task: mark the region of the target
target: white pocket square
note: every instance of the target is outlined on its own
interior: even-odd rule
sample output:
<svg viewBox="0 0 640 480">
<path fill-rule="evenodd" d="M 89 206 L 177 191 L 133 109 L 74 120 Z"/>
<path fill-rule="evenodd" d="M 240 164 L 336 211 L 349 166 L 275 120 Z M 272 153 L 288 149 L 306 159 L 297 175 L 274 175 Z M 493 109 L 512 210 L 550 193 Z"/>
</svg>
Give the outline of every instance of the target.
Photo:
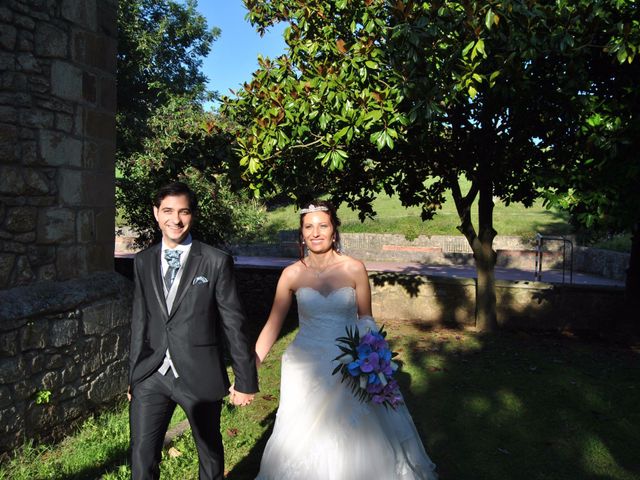
<svg viewBox="0 0 640 480">
<path fill-rule="evenodd" d="M 202 276 L 198 276 L 193 280 L 192 285 L 195 285 L 204 284 L 208 283 L 208 279 L 206 277 Z"/>
</svg>

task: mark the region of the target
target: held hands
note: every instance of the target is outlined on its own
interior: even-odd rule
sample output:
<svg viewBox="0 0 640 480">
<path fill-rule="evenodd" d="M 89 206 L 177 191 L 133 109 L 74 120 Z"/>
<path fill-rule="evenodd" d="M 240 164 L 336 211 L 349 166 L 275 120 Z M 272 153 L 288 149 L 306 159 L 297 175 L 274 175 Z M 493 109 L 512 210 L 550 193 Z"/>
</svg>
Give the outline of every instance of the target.
<svg viewBox="0 0 640 480">
<path fill-rule="evenodd" d="M 247 406 L 253 401 L 255 394 L 249 394 L 241 392 L 235 390 L 234 385 L 229 388 L 230 396 L 230 400 L 233 405 L 238 406 Z"/>
</svg>

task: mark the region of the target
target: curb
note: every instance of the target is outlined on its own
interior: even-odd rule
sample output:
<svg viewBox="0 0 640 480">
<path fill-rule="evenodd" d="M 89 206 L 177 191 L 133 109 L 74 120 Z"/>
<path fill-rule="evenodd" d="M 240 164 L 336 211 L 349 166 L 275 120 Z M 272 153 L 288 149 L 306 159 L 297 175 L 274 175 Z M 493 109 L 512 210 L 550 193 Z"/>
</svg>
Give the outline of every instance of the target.
<svg viewBox="0 0 640 480">
<path fill-rule="evenodd" d="M 170 447 L 174 440 L 178 437 L 184 434 L 184 433 L 191 428 L 187 419 L 185 419 L 169 429 L 165 435 L 163 443 L 163 448 Z"/>
</svg>

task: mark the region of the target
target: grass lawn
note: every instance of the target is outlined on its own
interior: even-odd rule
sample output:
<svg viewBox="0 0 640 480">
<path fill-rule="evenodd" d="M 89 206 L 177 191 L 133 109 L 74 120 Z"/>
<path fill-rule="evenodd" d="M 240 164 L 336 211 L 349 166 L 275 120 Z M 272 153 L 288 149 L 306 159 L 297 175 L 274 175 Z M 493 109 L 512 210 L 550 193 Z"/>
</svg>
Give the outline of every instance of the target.
<svg viewBox="0 0 640 480">
<path fill-rule="evenodd" d="M 405 323 L 386 323 L 386 329 L 402 364 L 399 380 L 407 403 L 429 454 L 437 465 L 442 480 L 520 479 L 535 480 L 589 479 L 640 480 L 640 409 L 640 351 L 633 348 L 569 337 L 502 332 L 492 335 L 441 329 L 432 330 L 420 325 Z M 13 459 L 0 466 L 0 479 L 128 479 L 130 474 L 125 460 L 128 442 L 126 405 L 118 410 L 88 421 L 80 432 L 54 447 L 24 447 Z M 261 370 L 261 392 L 250 408 L 242 409 L 224 408 L 222 422 L 229 480 L 253 479 L 258 471 L 260 457 L 274 419 L 279 397 L 279 357 L 296 332 L 289 332 L 280 339 Z M 176 441 L 171 452 L 166 452 L 162 466 L 162 478 L 180 480 L 197 478 L 197 460 L 191 436 L 187 433 Z M 179 411 L 173 420 L 183 419 Z"/>
<path fill-rule="evenodd" d="M 343 204 L 337 213 L 342 221 L 342 232 L 386 233 L 391 232 L 402 234 L 409 238 L 414 238 L 420 235 L 462 235 L 456 228 L 460 223 L 455 205 L 449 193 L 446 201 L 432 220 L 423 222 L 420 216 L 421 209 L 417 207 L 404 208 L 397 198 L 384 195 L 373 201 L 373 207 L 377 214 L 375 218 L 360 222 L 358 215 Z M 526 208 L 520 204 L 505 205 L 497 201 L 494 211 L 494 227 L 500 235 L 509 235 L 533 238 L 536 232 L 559 235 L 572 233 L 566 214 L 544 208 L 539 201 L 530 208 Z M 280 230 L 298 230 L 298 217 L 294 206 L 285 206 L 273 210 L 268 213 L 267 231 L 271 234 Z M 472 216 L 474 224 L 477 228 L 477 209 L 475 206 Z"/>
</svg>

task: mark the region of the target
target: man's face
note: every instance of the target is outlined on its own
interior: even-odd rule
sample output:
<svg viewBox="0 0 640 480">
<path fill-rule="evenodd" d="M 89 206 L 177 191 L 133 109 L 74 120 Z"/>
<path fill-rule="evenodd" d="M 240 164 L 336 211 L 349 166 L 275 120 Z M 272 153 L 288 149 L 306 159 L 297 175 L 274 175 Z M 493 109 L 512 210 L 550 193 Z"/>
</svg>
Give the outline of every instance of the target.
<svg viewBox="0 0 640 480">
<path fill-rule="evenodd" d="M 189 200 L 187 195 L 169 195 L 162 200 L 159 207 L 154 207 L 154 215 L 162 232 L 163 239 L 166 245 L 173 248 L 182 242 L 187 236 L 192 225 L 193 215 L 189 205 Z"/>
</svg>

